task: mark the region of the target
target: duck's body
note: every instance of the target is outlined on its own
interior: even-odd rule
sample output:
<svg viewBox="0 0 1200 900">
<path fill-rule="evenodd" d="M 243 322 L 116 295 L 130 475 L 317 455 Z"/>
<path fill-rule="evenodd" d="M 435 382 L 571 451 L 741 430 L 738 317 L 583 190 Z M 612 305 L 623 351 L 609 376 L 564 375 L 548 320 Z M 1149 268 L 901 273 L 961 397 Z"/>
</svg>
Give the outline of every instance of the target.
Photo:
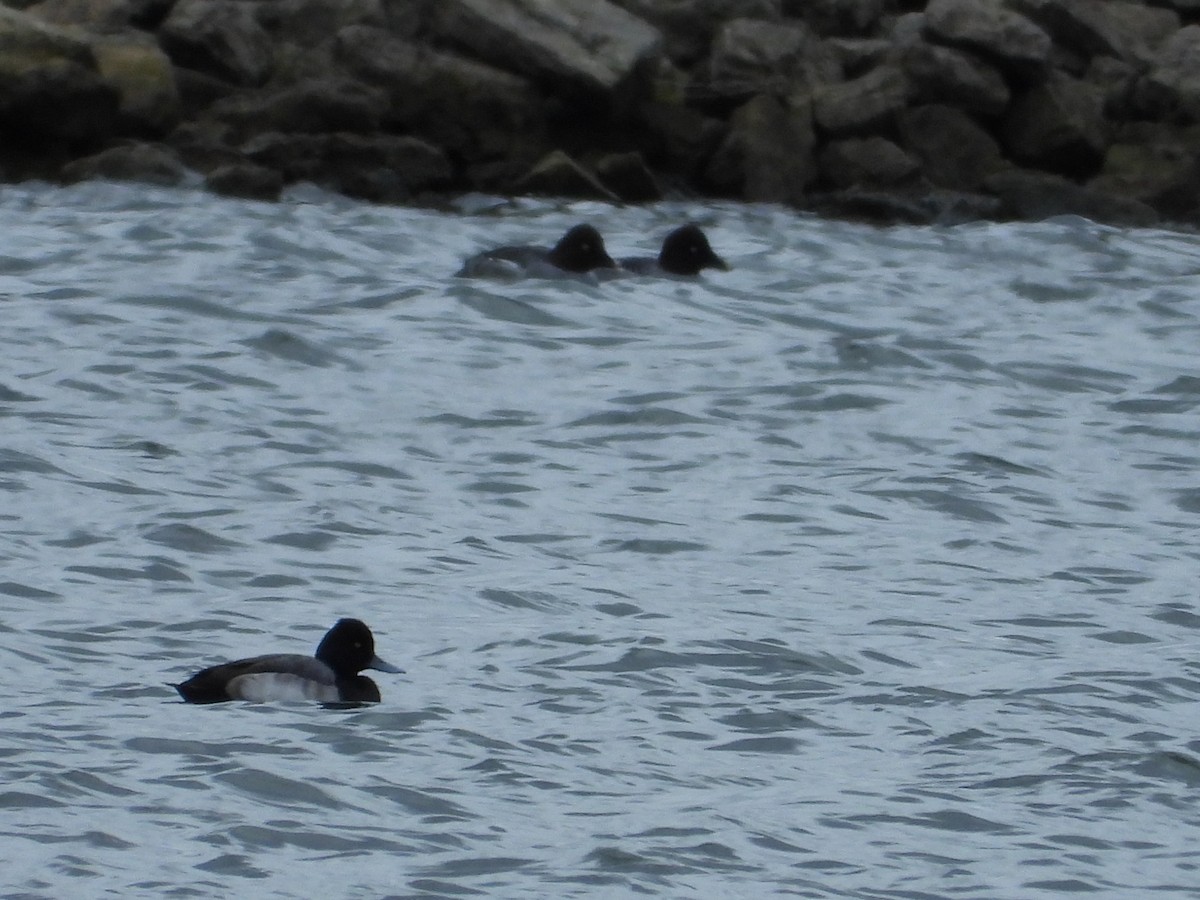
<svg viewBox="0 0 1200 900">
<path fill-rule="evenodd" d="M 481 252 L 467 259 L 455 277 L 513 278 L 528 277 L 542 278 L 584 274 L 600 268 L 615 268 L 616 264 L 606 251 L 602 237 L 593 226 L 582 224 L 570 228 L 553 248 L 529 246 L 504 246 Z"/>
<path fill-rule="evenodd" d="M 665 237 L 658 257 L 627 257 L 619 261 L 620 268 L 633 274 L 663 277 L 668 276 L 694 276 L 707 267 L 727 271 L 729 266 L 712 248 L 704 232 L 695 224 L 687 224 L 676 229 Z"/>
<path fill-rule="evenodd" d="M 220 664 L 202 670 L 184 682 L 174 685 L 184 701 L 201 704 L 238 700 L 314 700 L 322 702 L 379 702 L 381 697 L 378 687 L 370 678 L 359 674 L 364 668 L 395 673 L 403 671 L 375 656 L 373 635 L 365 624 L 355 619 L 340 619 L 325 636 L 312 657 L 299 654 L 270 654 Z"/>
</svg>

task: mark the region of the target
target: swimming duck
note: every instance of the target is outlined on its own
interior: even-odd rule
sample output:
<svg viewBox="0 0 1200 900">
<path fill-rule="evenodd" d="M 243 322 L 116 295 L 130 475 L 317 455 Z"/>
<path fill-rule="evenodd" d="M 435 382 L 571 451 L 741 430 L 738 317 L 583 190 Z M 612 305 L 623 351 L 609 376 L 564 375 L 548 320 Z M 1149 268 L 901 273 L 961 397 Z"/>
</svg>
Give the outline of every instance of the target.
<svg viewBox="0 0 1200 900">
<path fill-rule="evenodd" d="M 324 636 L 312 657 L 299 654 L 270 654 L 219 664 L 202 670 L 187 680 L 174 686 L 184 700 L 191 703 L 204 704 L 235 700 L 315 700 L 325 702 L 379 702 L 381 698 L 378 686 L 369 678 L 358 673 L 366 668 L 391 673 L 402 673 L 401 669 L 385 662 L 375 655 L 373 634 L 361 620 L 342 617 Z"/>
<path fill-rule="evenodd" d="M 686 224 L 670 232 L 664 240 L 658 258 L 634 257 L 620 259 L 619 264 L 621 269 L 640 275 L 666 275 L 689 276 L 697 275 L 703 268 L 713 268 L 728 271 L 730 266 L 714 252 L 704 232 L 695 224 Z"/>
<path fill-rule="evenodd" d="M 602 236 L 592 225 L 580 224 L 570 228 L 552 249 L 530 246 L 504 246 L 481 252 L 469 258 L 455 277 L 560 277 L 566 274 L 583 274 L 598 268 L 615 268 L 616 264 L 607 253 Z"/>
</svg>

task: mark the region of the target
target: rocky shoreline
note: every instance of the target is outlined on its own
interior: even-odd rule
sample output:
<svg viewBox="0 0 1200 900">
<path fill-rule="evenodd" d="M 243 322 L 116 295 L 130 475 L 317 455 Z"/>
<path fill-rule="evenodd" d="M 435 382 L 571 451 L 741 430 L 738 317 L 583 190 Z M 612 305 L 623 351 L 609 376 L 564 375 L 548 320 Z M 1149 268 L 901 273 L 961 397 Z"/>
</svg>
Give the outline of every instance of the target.
<svg viewBox="0 0 1200 900">
<path fill-rule="evenodd" d="M 219 193 L 270 200 L 298 180 L 378 203 L 426 203 L 472 191 L 645 202 L 667 197 L 736 198 L 891 223 L 1033 218 L 1070 213 L 1118 225 L 1200 225 L 1200 0 L 930 0 L 65 0 L 4 0 L 0 8 L 0 181 L 114 178 L 175 185 L 197 176 Z"/>
</svg>

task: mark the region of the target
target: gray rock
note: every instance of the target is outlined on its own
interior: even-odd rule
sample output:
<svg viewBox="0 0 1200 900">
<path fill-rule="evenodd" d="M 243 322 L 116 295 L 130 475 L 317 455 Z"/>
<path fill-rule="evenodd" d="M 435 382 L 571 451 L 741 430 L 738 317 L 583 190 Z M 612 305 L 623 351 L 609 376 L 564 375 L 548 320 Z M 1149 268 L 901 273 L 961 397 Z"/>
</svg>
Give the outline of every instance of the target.
<svg viewBox="0 0 1200 900">
<path fill-rule="evenodd" d="M 274 49 L 272 40 L 255 18 L 255 4 L 226 0 L 179 0 L 158 31 L 161 45 L 175 64 L 223 79 L 237 85 L 254 87 L 264 84 L 272 71 Z"/>
<path fill-rule="evenodd" d="M 1099 87 L 1055 71 L 1047 80 L 1014 101 L 1002 127 L 1003 142 L 1013 158 L 1023 163 L 1078 179 L 1090 177 L 1097 171 L 1103 159 L 1109 140 L 1108 128 L 1104 115 L 1104 93 Z"/>
<path fill-rule="evenodd" d="M 619 198 L 599 181 L 597 177 L 561 150 L 555 150 L 542 159 L 515 184 L 516 192 L 522 194 L 556 197 L 591 198 L 615 201 Z"/>
<path fill-rule="evenodd" d="M 1089 183 L 1093 188 L 1143 203 L 1154 208 L 1169 218 L 1195 222 L 1200 211 L 1200 158 L 1195 151 L 1200 142 L 1200 126 L 1178 127 L 1160 123 L 1140 123 L 1127 127 L 1108 149 L 1101 173 Z"/>
<path fill-rule="evenodd" d="M 933 104 L 907 110 L 900 118 L 900 129 L 905 145 L 920 162 L 925 179 L 937 186 L 958 191 L 977 192 L 988 176 L 1009 166 L 1004 159 L 998 144 L 981 126 L 960 110 L 948 106 Z"/>
<path fill-rule="evenodd" d="M 684 64 L 696 63 L 709 49 L 718 30 L 724 23 L 737 18 L 743 18 L 778 22 L 781 16 L 780 0 L 613 0 L 619 6 L 660 29 L 664 40 L 664 51 L 671 59 Z"/>
<path fill-rule="evenodd" d="M 813 91 L 814 115 L 816 123 L 825 131 L 833 135 L 860 134 L 890 123 L 908 104 L 912 89 L 904 72 L 895 64 L 885 64 L 851 81 L 819 87 Z"/>
<path fill-rule="evenodd" d="M 830 142 L 824 146 L 819 154 L 820 169 L 824 178 L 839 188 L 858 187 L 889 187 L 911 181 L 919 173 L 920 167 L 916 159 L 894 143 L 882 137 L 876 136 L 862 139 L 854 138 Z"/>
<path fill-rule="evenodd" d="M 257 20 L 273 37 L 276 44 L 285 43 L 311 49 L 325 42 L 343 28 L 353 26 L 368 26 L 385 28 L 389 25 L 388 12 L 382 0 L 283 0 L 269 0 L 269 2 L 254 4 Z M 409 1 L 408 6 L 419 5 Z"/>
<path fill-rule="evenodd" d="M 64 181 L 73 182 L 100 178 L 122 181 L 140 182 L 175 187 L 187 178 L 187 171 L 177 155 L 168 148 L 156 144 L 134 143 L 112 147 L 94 155 L 75 160 L 64 167 L 61 174 Z"/>
<path fill-rule="evenodd" d="M 235 133 L 245 137 L 264 132 L 287 132 L 312 134 L 342 132 L 363 134 L 378 131 L 387 105 L 382 91 L 345 78 L 313 79 L 278 89 L 266 88 L 251 92 L 243 92 L 214 104 L 206 115 L 231 126 Z"/>
<path fill-rule="evenodd" d="M 209 173 L 205 180 L 205 186 L 213 192 L 221 195 L 256 200 L 274 201 L 279 199 L 284 185 L 284 179 L 280 173 L 266 167 L 248 163 L 235 163 L 221 166 Z"/>
<path fill-rule="evenodd" d="M 658 51 L 662 41 L 658 29 L 605 0 L 440 0 L 433 26 L 439 37 L 464 46 L 482 60 L 511 71 L 520 72 L 552 85 L 564 81 L 578 89 L 605 94 L 627 80 L 638 64 Z"/>
<path fill-rule="evenodd" d="M 654 175 L 649 168 L 641 154 L 637 152 L 609 154 L 598 160 L 595 166 L 596 174 L 604 186 L 623 201 L 634 203 L 650 202 L 662 199 L 662 191 Z"/>
<path fill-rule="evenodd" d="M 841 66 L 835 50 L 823 46 L 811 29 L 800 23 L 784 23 L 745 19 L 735 19 L 723 25 L 715 36 L 708 66 L 708 89 L 711 95 L 744 99 L 764 92 L 784 96 L 800 84 L 823 84 L 843 80 Z"/>
<path fill-rule="evenodd" d="M 735 112 L 731 120 L 729 133 L 710 161 L 706 171 L 706 182 L 718 191 L 751 202 L 776 202 L 797 204 L 803 200 L 808 185 L 816 178 L 817 168 L 814 152 L 816 142 L 810 104 L 799 97 L 786 103 L 770 95 L 760 95 L 747 102 Z"/>
<path fill-rule="evenodd" d="M 1133 63 L 1148 63 L 1154 61 L 1156 48 L 1180 27 L 1180 16 L 1174 11 L 1146 4 L 1119 0 L 1018 0 L 1016 7 L 1045 29 L 1055 41 L 1085 56 L 1109 56 Z"/>
<path fill-rule="evenodd" d="M 453 173 L 452 165 L 440 150 L 416 138 L 386 135 L 322 134 L 276 133 L 258 135 L 240 148 L 248 159 L 260 165 L 277 170 L 288 182 L 307 180 L 332 190 L 373 201 L 395 203 L 407 201 L 417 192 L 440 189 L 448 183 Z"/>
<path fill-rule="evenodd" d="M 111 35 L 98 35 L 93 39 L 92 46 L 99 73 L 104 80 L 115 88 L 118 94 L 119 129 L 125 134 L 152 137 L 165 135 L 179 122 L 182 114 L 181 100 L 173 69 L 168 59 L 152 37 L 142 32 L 130 30 Z"/>
<path fill-rule="evenodd" d="M 511 154 L 516 147 L 542 146 L 547 112 L 545 100 L 527 79 L 450 53 L 438 51 L 395 36 L 382 29 L 352 25 L 337 32 L 335 58 L 350 74 L 384 90 L 389 101 L 384 124 L 429 139 L 469 162 Z"/>
<path fill-rule="evenodd" d="M 639 143 L 649 159 L 658 162 L 678 176 L 690 181 L 700 178 L 703 170 L 728 131 L 725 123 L 681 103 L 657 101 L 646 101 L 638 108 L 635 123 L 639 136 Z"/>
<path fill-rule="evenodd" d="M 860 35 L 868 33 L 878 25 L 884 9 L 883 0 L 785 0 L 783 10 L 786 15 L 802 18 L 820 34 L 824 37 L 839 35 Z"/>
<path fill-rule="evenodd" d="M 1189 25 L 1179 30 L 1160 47 L 1157 64 L 1136 86 L 1138 105 L 1147 116 L 1186 122 L 1200 122 L 1200 25 Z"/>
<path fill-rule="evenodd" d="M 998 116 L 1006 109 L 1011 97 L 1008 86 L 998 70 L 976 55 L 966 51 L 916 40 L 900 48 L 898 52 L 899 62 L 913 87 L 915 100 L 926 103 L 941 103 L 958 107 L 967 112 L 990 118 Z"/>
<path fill-rule="evenodd" d="M 1028 18 L 1007 8 L 995 0 L 931 0 L 925 10 L 925 30 L 930 39 L 978 52 L 1016 74 L 1028 78 L 1039 78 L 1049 62 L 1052 45 L 1049 35 Z"/>
<path fill-rule="evenodd" d="M 63 141 L 87 147 L 97 147 L 114 132 L 117 124 L 119 92 L 97 72 L 95 58 L 89 43 L 75 34 L 45 23 L 30 15 L 0 6 L 0 118 L 9 134 L 20 134 L 27 144 L 32 138 L 54 144 Z M 54 163 L 50 146 L 33 146 L 33 156 L 45 155 L 50 165 Z M 17 165 L 13 171 L 23 171 L 24 165 Z M 30 159 L 30 163 L 37 169 L 37 159 Z M 0 152 L 9 150 L 0 144 Z"/>
<path fill-rule="evenodd" d="M 1117 196 L 1078 184 L 1055 174 L 1027 170 L 1014 169 L 989 176 L 984 186 L 1000 199 L 1003 205 L 1001 214 L 1008 217 L 1035 221 L 1061 215 L 1076 215 L 1106 223 L 1133 226 L 1150 226 L 1160 221 L 1158 214 L 1150 207 L 1135 200 Z"/>
</svg>

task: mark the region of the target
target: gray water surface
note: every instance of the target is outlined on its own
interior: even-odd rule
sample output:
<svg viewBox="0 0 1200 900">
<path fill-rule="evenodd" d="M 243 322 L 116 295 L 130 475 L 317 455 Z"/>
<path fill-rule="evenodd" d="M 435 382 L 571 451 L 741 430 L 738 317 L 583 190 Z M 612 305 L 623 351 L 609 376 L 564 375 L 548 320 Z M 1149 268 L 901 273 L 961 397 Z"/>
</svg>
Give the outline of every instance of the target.
<svg viewBox="0 0 1200 900">
<path fill-rule="evenodd" d="M 0 652 L 6 662 L 0 746 L 0 897 L 756 897 L 877 898 L 1200 897 L 1200 686 L 1197 525 L 1200 521 L 1200 241 L 1191 234 L 1110 229 L 1084 221 L 878 229 L 737 204 L 636 208 L 480 201 L 457 214 L 366 206 L 310 191 L 273 206 L 186 192 L 94 184 L 5 187 L 0 194 Z M 339 615 L 367 620 L 383 656 L 408 672 L 377 676 L 384 703 L 351 711 L 296 704 L 183 705 L 168 685 L 213 662 L 265 651 L 308 652 Z M 693 280 L 471 282 L 450 277 L 464 257 L 491 244 L 552 241 L 578 220 L 599 226 L 613 255 L 653 252 L 668 229 L 691 218 L 735 269 Z"/>
</svg>

